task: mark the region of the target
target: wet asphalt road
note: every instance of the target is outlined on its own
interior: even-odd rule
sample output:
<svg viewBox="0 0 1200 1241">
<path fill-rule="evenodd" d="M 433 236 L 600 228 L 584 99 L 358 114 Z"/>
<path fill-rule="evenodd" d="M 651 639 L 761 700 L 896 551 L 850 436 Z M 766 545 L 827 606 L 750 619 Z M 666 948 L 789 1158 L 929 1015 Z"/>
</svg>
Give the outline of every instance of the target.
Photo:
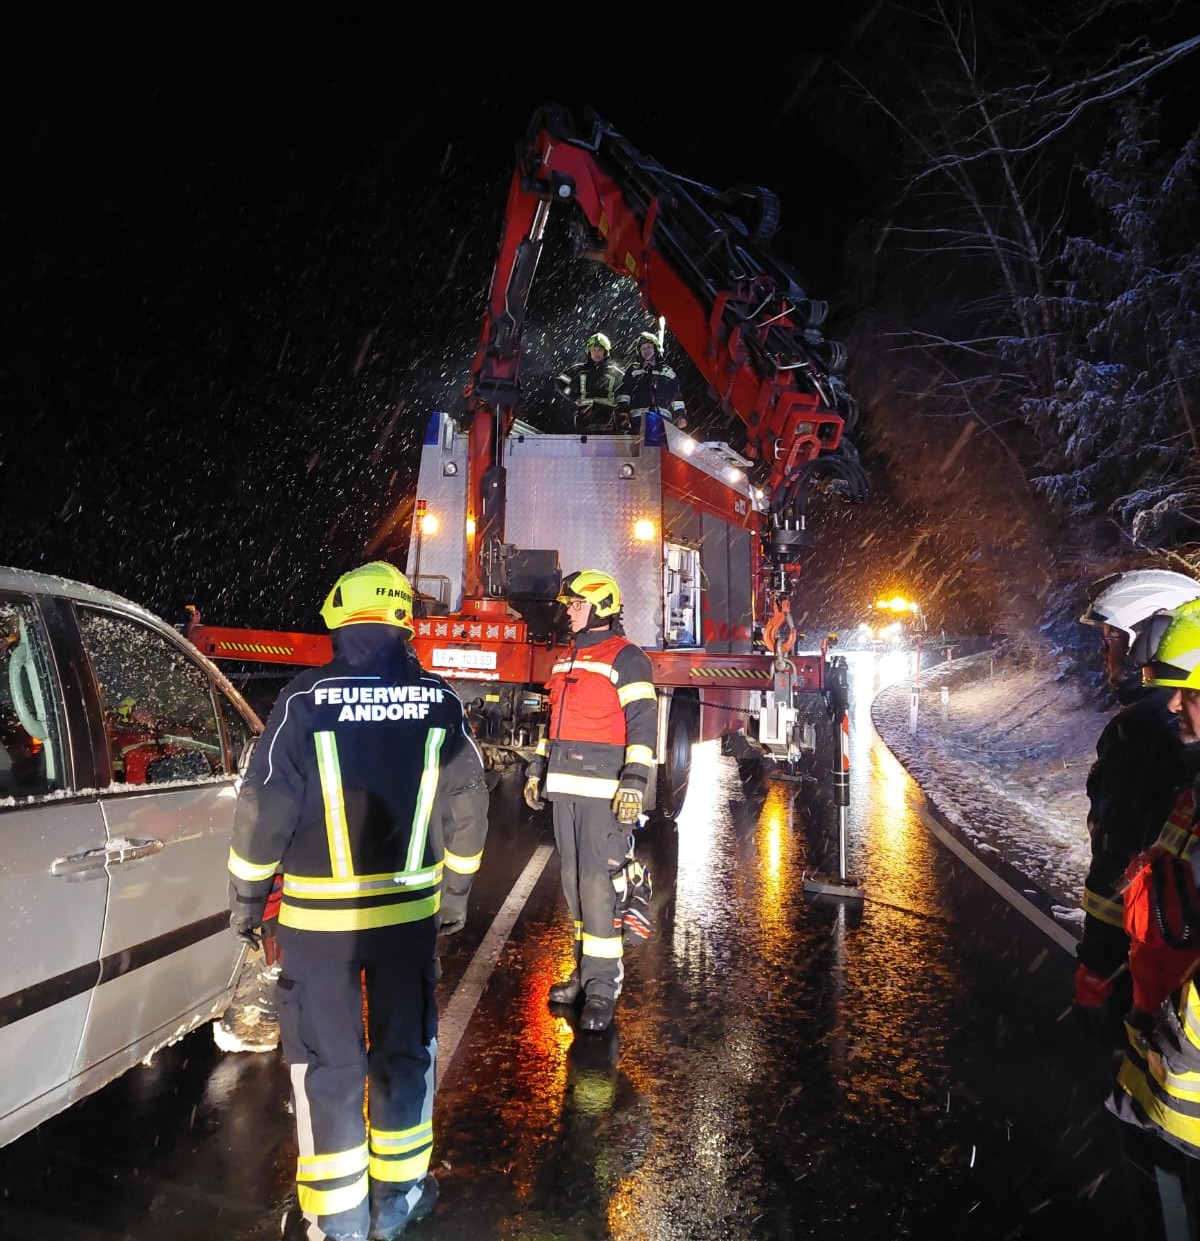
<svg viewBox="0 0 1200 1241">
<path fill-rule="evenodd" d="M 435 1158 L 442 1198 L 433 1216 L 405 1233 L 423 1241 L 775 1238 L 1118 1238 L 1137 1236 L 1122 1183 L 1115 1124 L 1103 1109 L 1109 1059 L 1061 1017 L 1070 994 L 1071 954 L 938 842 L 925 821 L 923 796 L 875 736 L 868 714 L 871 688 L 858 673 L 853 687 L 847 871 L 865 893 L 861 904 L 804 894 L 804 869 L 837 874 L 822 807 L 794 782 L 743 779 L 712 743 L 697 750 L 687 805 L 679 821 L 638 835 L 655 880 L 653 939 L 626 954 L 627 982 L 611 1032 L 583 1035 L 544 1002 L 546 986 L 569 970 L 570 956 L 548 810 L 533 817 L 522 805 L 515 771 L 494 790 L 491 833 L 467 929 L 445 945 L 441 1080 L 435 1117 Z M 280 1215 L 291 1198 L 295 1147 L 279 1055 L 221 1055 L 205 1029 L 0 1152 L 0 1237 L 5 1241 L 255 1241 L 278 1236 Z"/>
</svg>

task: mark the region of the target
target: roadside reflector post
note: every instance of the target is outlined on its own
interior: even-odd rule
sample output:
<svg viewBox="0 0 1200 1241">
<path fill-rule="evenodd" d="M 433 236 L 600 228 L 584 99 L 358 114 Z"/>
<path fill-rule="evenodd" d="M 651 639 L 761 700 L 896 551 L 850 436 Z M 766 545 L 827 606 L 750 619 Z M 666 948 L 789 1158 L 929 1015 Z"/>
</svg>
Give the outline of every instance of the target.
<svg viewBox="0 0 1200 1241">
<path fill-rule="evenodd" d="M 949 686 L 943 685 L 940 690 L 941 708 L 941 720 L 943 731 L 947 728 L 948 720 Z"/>
<path fill-rule="evenodd" d="M 835 730 L 834 764 L 831 773 L 833 795 L 837 813 L 838 851 L 838 872 L 836 876 L 805 870 L 803 877 L 803 891 L 807 897 L 816 898 L 815 903 L 820 905 L 824 897 L 835 897 L 842 901 L 862 902 L 864 898 L 863 890 L 856 880 L 848 876 L 847 838 L 850 781 L 849 710 L 843 710 Z"/>
<path fill-rule="evenodd" d="M 915 733 L 917 730 L 917 726 L 919 702 L 919 684 L 913 683 L 911 690 L 909 728 L 910 733 Z"/>
</svg>

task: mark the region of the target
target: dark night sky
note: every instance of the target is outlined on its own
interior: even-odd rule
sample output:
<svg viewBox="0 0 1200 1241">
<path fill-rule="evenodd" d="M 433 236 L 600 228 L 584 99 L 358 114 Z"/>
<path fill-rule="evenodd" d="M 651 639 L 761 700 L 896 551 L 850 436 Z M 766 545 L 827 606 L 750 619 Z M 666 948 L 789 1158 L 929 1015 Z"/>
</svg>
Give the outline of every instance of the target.
<svg viewBox="0 0 1200 1241">
<path fill-rule="evenodd" d="M 51 90 L 44 63 L 27 63 L 6 81 L 7 187 L 0 190 L 0 221 L 8 250 L 0 306 L 0 561 L 76 577 L 120 591 L 177 620 L 184 602 L 197 602 L 210 622 L 311 628 L 329 580 L 372 548 L 410 491 L 418 440 L 431 407 L 454 407 L 475 348 L 517 140 L 540 103 L 591 106 L 665 167 L 718 187 L 753 181 L 779 193 L 784 217 L 775 245 L 836 308 L 836 251 L 863 198 L 828 125 L 806 111 L 806 92 L 826 71 L 815 49 L 847 37 L 810 33 L 806 52 L 785 53 L 742 86 L 692 73 L 670 78 L 672 88 L 643 91 L 628 64 L 617 72 L 601 57 L 585 72 L 568 48 L 538 58 L 527 48 L 398 47 L 365 39 L 354 61 L 337 64 L 196 55 L 192 69 L 56 56 Z M 526 388 L 578 356 L 600 277 L 562 278 L 548 243 L 527 331 Z"/>
</svg>

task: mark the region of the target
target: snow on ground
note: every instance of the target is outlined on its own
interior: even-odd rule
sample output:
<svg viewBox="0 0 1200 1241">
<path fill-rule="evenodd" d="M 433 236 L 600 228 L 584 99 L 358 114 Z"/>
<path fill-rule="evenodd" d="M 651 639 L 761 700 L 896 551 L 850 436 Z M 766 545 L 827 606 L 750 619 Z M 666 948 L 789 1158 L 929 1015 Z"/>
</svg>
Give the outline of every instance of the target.
<svg viewBox="0 0 1200 1241">
<path fill-rule="evenodd" d="M 1076 934 L 1081 933 L 1083 916 L 1079 904 L 1090 859 L 1085 782 L 1098 737 L 1109 715 L 1088 703 L 1079 688 L 1059 680 L 1052 666 L 1018 665 L 987 652 L 928 667 L 920 675 L 915 733 L 912 729 L 912 684 L 909 679 L 883 689 L 872 704 L 871 717 L 881 738 L 922 788 L 936 813 L 966 844 L 984 858 L 997 855 L 1049 897 L 1055 919 Z"/>
</svg>

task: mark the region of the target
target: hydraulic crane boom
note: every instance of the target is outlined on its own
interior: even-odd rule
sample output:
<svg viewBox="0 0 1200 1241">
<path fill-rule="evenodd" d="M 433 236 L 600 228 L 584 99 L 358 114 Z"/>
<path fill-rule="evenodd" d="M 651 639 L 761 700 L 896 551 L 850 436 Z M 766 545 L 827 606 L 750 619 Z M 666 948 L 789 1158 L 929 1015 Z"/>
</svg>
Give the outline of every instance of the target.
<svg viewBox="0 0 1200 1241">
<path fill-rule="evenodd" d="M 857 415 L 853 399 L 834 374 L 845 364 L 845 349 L 820 335 L 826 305 L 810 299 L 798 280 L 766 244 L 779 222 L 775 195 L 758 187 L 740 187 L 721 193 L 671 173 L 641 153 L 589 108 L 581 131 L 564 109 L 550 104 L 538 110 L 518 151 L 487 311 L 466 394 L 471 421 L 472 455 L 468 504 L 475 531 L 468 553 L 468 594 L 474 597 L 499 594 L 498 552 L 504 537 L 505 480 L 498 447 L 520 407 L 520 353 L 526 307 L 551 211 L 558 206 L 574 207 L 579 250 L 637 284 L 644 307 L 663 320 L 709 386 L 709 395 L 746 427 L 745 455 L 759 463 L 770 509 L 762 540 L 775 594 L 786 595 L 807 542 L 805 503 L 815 477 L 825 474 L 848 499 L 863 499 L 869 488 L 854 448 L 842 435 Z"/>
</svg>

